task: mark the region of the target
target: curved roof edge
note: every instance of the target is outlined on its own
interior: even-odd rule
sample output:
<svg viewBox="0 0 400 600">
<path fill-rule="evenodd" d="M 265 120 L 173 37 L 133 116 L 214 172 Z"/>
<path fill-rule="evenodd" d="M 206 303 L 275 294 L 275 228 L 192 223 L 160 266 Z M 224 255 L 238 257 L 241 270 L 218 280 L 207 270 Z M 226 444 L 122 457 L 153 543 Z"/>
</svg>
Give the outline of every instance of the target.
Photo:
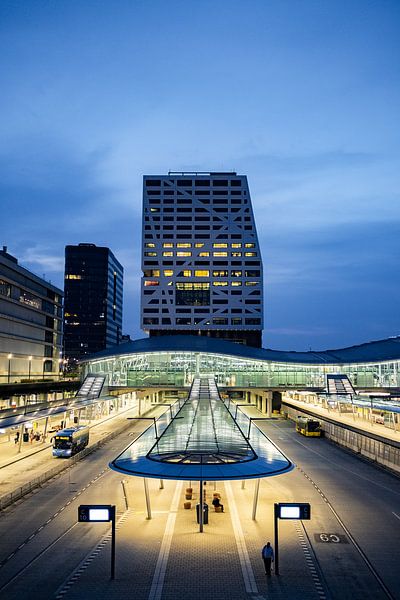
<svg viewBox="0 0 400 600">
<path fill-rule="evenodd" d="M 266 349 L 246 346 L 211 337 L 184 335 L 164 335 L 139 339 L 109 348 L 85 358 L 80 362 L 84 362 L 128 354 L 177 351 L 185 351 L 228 355 L 243 358 L 285 363 L 318 364 L 330 364 L 380 362 L 392 360 L 400 360 L 400 336 L 396 336 L 383 340 L 373 341 L 341 349 L 303 352 Z"/>
</svg>

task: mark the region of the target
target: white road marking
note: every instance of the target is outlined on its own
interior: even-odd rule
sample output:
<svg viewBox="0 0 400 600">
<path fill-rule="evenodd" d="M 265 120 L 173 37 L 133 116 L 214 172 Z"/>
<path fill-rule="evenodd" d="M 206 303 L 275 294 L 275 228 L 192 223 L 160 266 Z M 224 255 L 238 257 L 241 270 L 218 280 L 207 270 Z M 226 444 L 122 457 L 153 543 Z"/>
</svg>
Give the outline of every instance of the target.
<svg viewBox="0 0 400 600">
<path fill-rule="evenodd" d="M 257 594 L 259 593 L 248 553 L 242 528 L 240 522 L 239 515 L 233 494 L 232 487 L 229 481 L 225 481 L 225 486 L 229 500 L 230 514 L 234 533 L 245 586 L 247 593 Z"/>
<path fill-rule="evenodd" d="M 176 520 L 177 512 L 179 505 L 183 482 L 179 481 L 177 484 L 171 505 L 165 529 L 155 570 L 148 600 L 160 600 L 162 593 L 166 569 Z"/>
</svg>

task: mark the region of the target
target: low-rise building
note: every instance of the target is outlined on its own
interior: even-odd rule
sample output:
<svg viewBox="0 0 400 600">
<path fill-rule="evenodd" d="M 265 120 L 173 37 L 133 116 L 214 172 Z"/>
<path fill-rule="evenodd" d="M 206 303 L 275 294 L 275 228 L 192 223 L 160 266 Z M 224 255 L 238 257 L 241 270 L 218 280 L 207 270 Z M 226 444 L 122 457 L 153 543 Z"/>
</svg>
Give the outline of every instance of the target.
<svg viewBox="0 0 400 600">
<path fill-rule="evenodd" d="M 62 327 L 63 291 L 21 266 L 16 258 L 7 252 L 5 245 L 0 252 L 0 383 L 9 383 L 24 380 L 58 378 L 62 367 Z"/>
</svg>

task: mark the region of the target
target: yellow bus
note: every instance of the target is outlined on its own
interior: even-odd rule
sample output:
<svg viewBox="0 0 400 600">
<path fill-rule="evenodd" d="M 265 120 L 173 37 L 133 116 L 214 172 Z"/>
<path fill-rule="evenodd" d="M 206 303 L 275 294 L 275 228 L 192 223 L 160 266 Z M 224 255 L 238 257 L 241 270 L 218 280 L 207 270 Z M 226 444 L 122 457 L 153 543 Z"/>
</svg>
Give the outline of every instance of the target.
<svg viewBox="0 0 400 600">
<path fill-rule="evenodd" d="M 310 437 L 321 437 L 321 428 L 320 421 L 312 418 L 299 416 L 296 421 L 296 431 L 305 436 Z"/>
</svg>

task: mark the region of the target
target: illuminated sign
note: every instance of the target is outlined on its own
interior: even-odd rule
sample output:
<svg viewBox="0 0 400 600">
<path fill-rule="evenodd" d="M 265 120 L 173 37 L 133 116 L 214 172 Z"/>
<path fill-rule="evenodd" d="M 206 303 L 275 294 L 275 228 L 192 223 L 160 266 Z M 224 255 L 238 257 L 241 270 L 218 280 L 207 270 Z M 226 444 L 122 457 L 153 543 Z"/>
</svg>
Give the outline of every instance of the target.
<svg viewBox="0 0 400 600">
<path fill-rule="evenodd" d="M 277 506 L 277 517 L 281 519 L 289 519 L 310 520 L 311 516 L 311 508 L 309 503 L 278 503 Z"/>
<path fill-rule="evenodd" d="M 109 505 L 80 505 L 78 508 L 78 522 L 108 522 L 115 518 L 115 506 Z"/>
</svg>

